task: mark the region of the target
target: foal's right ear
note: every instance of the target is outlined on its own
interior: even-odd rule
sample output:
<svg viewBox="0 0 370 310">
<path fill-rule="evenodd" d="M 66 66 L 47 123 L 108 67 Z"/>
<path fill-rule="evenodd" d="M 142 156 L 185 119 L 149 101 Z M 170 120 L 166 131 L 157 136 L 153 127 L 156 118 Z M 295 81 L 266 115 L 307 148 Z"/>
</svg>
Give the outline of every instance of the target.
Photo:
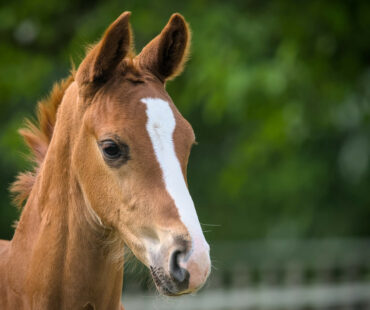
<svg viewBox="0 0 370 310">
<path fill-rule="evenodd" d="M 102 38 L 97 45 L 95 45 L 82 62 L 77 71 L 76 77 L 76 81 L 81 85 L 88 83 L 101 82 L 107 80 L 111 75 L 115 68 L 128 53 L 131 48 L 131 29 L 129 21 L 131 13 L 129 12 L 124 12 L 113 22 L 105 32 Z"/>
</svg>

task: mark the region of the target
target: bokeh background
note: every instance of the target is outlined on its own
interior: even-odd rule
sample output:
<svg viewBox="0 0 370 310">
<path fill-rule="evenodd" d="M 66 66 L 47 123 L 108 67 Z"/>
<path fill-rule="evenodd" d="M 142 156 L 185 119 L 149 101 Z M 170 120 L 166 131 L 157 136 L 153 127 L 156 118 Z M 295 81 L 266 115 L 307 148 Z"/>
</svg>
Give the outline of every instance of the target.
<svg viewBox="0 0 370 310">
<path fill-rule="evenodd" d="M 272 1 L 248 0 L 218 1 L 202 0 L 176 1 L 164 0 L 148 1 L 24 0 L 1 3 L 0 11 L 0 238 L 11 239 L 13 232 L 12 223 L 20 215 L 11 202 L 8 189 L 17 172 L 27 169 L 30 165 L 23 154 L 28 152 L 16 130 L 22 126 L 24 117 L 33 117 L 37 100 L 46 96 L 53 83 L 69 74 L 71 59 L 78 65 L 83 57 L 86 45 L 96 41 L 111 22 L 125 10 L 131 10 L 137 52 L 163 28 L 172 13 L 179 12 L 185 16 L 193 30 L 192 53 L 184 74 L 168 84 L 168 90 L 178 108 L 194 127 L 199 145 L 193 148 L 189 166 L 189 186 L 208 240 L 211 245 L 215 268 L 208 285 L 200 296 L 214 296 L 208 300 L 186 299 L 186 309 L 284 309 L 305 307 L 370 309 L 370 166 L 370 1 Z M 320 294 L 334 296 L 332 301 L 320 302 Z M 172 301 L 167 307 L 182 309 L 180 304 Z M 146 290 L 146 284 L 139 284 L 133 291 Z M 302 296 L 288 289 L 302 288 Z M 338 299 L 343 294 L 349 297 L 342 304 Z M 208 304 L 221 296 L 221 300 L 208 308 Z M 283 298 L 281 304 L 267 302 L 272 299 L 276 301 Z M 317 295 L 307 290 L 318 287 Z M 231 297 L 232 292 L 239 292 L 238 297 Z"/>
</svg>

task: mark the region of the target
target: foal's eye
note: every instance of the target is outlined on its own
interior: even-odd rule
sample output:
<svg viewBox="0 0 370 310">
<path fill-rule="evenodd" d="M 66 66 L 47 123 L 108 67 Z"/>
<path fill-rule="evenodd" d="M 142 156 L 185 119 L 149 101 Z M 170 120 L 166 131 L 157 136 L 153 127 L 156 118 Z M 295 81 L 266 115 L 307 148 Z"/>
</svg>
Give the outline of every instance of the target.
<svg viewBox="0 0 370 310">
<path fill-rule="evenodd" d="M 114 159 L 119 157 L 121 153 L 120 150 L 119 146 L 114 142 L 112 141 L 103 141 L 102 146 L 102 148 L 104 155 L 110 159 Z"/>
<path fill-rule="evenodd" d="M 129 159 L 129 150 L 127 145 L 123 143 L 118 143 L 112 140 L 104 140 L 99 143 L 99 145 L 101 150 L 103 154 L 105 161 L 110 165 L 114 167 L 118 167 L 124 163 Z"/>
</svg>

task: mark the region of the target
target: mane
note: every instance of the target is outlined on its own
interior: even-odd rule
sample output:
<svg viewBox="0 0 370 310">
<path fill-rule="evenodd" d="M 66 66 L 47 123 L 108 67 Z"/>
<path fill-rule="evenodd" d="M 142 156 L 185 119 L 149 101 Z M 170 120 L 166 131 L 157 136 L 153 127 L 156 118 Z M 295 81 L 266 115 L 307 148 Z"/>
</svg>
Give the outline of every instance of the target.
<svg viewBox="0 0 370 310">
<path fill-rule="evenodd" d="M 31 153 L 30 159 L 34 163 L 33 168 L 29 171 L 23 172 L 18 174 L 15 180 L 10 187 L 10 191 L 13 196 L 13 201 L 18 208 L 22 208 L 30 193 L 34 184 L 40 166 L 45 158 L 50 142 L 51 141 L 56 120 L 57 111 L 66 90 L 74 80 L 74 75 L 73 72 L 70 76 L 53 85 L 52 90 L 46 98 L 38 102 L 37 109 L 37 117 L 36 121 L 32 121 L 27 118 L 25 122 L 25 128 L 20 129 L 19 132 L 25 141 Z"/>
</svg>

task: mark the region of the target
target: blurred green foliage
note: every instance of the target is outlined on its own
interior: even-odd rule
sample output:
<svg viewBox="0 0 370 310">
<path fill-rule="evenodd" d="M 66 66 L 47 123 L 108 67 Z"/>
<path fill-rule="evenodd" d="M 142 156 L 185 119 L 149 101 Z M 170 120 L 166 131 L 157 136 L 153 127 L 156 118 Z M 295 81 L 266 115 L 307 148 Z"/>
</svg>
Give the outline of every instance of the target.
<svg viewBox="0 0 370 310">
<path fill-rule="evenodd" d="M 8 2 L 0 6 L 0 172 L 0 238 L 11 238 L 12 232 L 11 224 L 19 215 L 11 204 L 7 189 L 18 171 L 30 167 L 21 152 L 27 152 L 16 131 L 22 124 L 22 119 L 33 114 L 37 100 L 46 95 L 55 81 L 68 75 L 71 57 L 78 65 L 82 58 L 86 44 L 96 41 L 110 23 L 124 10 L 132 11 L 132 21 L 138 51 L 161 30 L 173 12 L 181 12 L 193 28 L 192 56 L 183 75 L 168 84 L 168 91 L 179 108 L 194 127 L 199 145 L 193 149 L 189 169 L 189 185 L 202 223 L 219 226 L 204 226 L 209 240 L 232 239 L 323 237 L 338 236 L 370 236 L 370 171 L 369 166 L 370 142 L 370 1 L 222 1 L 194 0 L 178 2 L 168 0 L 148 1 L 24 0 Z"/>
</svg>

